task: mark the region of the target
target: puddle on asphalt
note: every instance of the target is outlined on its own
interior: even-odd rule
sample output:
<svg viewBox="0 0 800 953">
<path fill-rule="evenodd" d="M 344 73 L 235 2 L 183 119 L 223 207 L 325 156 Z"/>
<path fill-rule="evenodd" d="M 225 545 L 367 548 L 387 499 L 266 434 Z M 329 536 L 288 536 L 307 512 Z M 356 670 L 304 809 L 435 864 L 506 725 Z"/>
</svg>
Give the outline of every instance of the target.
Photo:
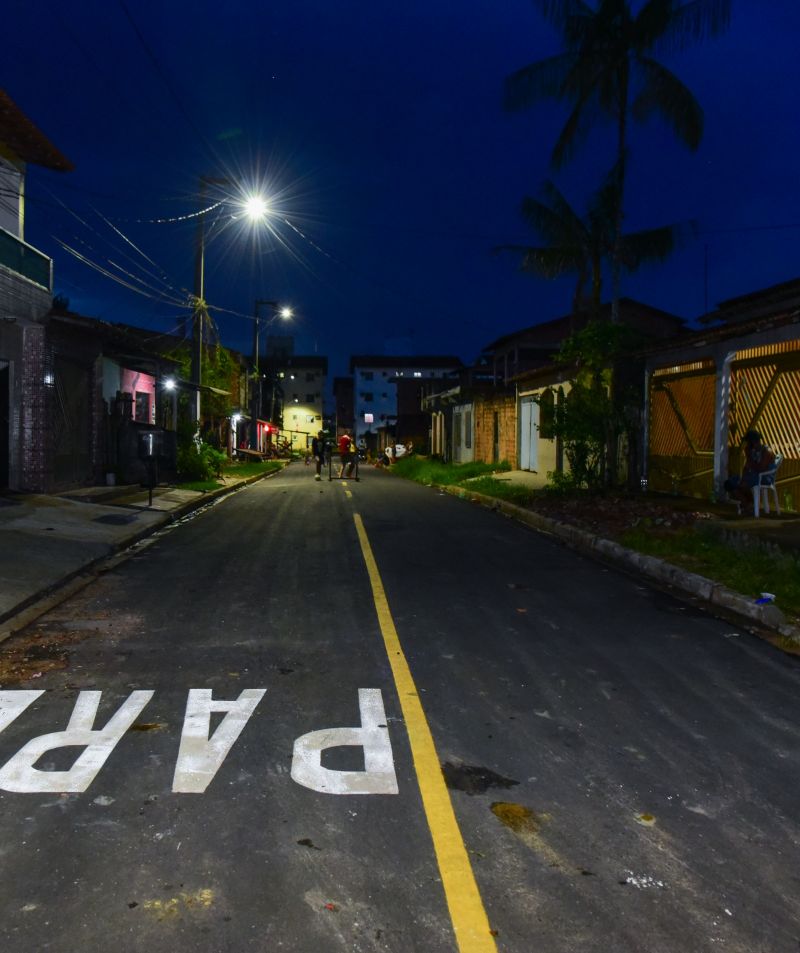
<svg viewBox="0 0 800 953">
<path fill-rule="evenodd" d="M 298 839 L 297 844 L 314 850 L 320 851 L 321 849 L 314 844 L 310 838 Z"/>
<path fill-rule="evenodd" d="M 115 514 L 109 514 L 93 518 L 93 521 L 101 524 L 116 525 L 127 525 L 138 520 L 138 514 L 125 515 Z"/>
<path fill-rule="evenodd" d="M 522 833 L 537 834 L 540 830 L 542 817 L 531 809 L 521 804 L 510 802 L 494 802 L 491 806 L 492 813 L 507 827 L 516 833 Z"/>
<path fill-rule="evenodd" d="M 447 787 L 452 790 L 459 790 L 471 796 L 484 793 L 491 788 L 503 788 L 507 789 L 520 783 L 515 780 L 504 777 L 485 767 L 463 764 L 455 764 L 448 762 L 444 762 L 441 767 Z"/>
</svg>

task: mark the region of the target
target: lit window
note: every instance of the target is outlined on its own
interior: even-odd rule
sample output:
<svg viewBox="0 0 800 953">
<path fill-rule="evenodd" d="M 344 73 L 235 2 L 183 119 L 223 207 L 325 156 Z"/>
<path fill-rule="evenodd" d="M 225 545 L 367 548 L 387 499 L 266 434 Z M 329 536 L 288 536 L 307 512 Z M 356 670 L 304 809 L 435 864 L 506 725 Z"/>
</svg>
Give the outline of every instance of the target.
<svg viewBox="0 0 800 953">
<path fill-rule="evenodd" d="M 422 376 L 422 372 L 415 371 L 414 373 L 413 371 L 413 376 L 416 378 L 421 378 Z"/>
</svg>

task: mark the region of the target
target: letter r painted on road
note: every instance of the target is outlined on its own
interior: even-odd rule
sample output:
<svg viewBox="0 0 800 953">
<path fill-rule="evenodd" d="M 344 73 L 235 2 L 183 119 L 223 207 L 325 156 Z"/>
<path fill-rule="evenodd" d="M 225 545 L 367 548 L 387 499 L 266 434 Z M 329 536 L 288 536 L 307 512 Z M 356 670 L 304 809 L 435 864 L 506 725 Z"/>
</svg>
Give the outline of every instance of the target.
<svg viewBox="0 0 800 953">
<path fill-rule="evenodd" d="M 296 739 L 293 752 L 291 776 L 297 783 L 320 793 L 337 794 L 398 794 L 398 788 L 389 736 L 381 693 L 379 689 L 358 689 L 361 727 L 324 729 L 307 733 Z M 364 750 L 365 771 L 345 771 L 329 769 L 322 766 L 322 751 L 338 746 L 361 746 Z"/>
<path fill-rule="evenodd" d="M 235 701 L 212 700 L 212 689 L 191 689 L 189 693 L 180 745 L 173 781 L 172 791 L 176 793 L 203 793 L 212 780 L 258 704 L 264 696 L 266 689 L 245 689 Z M 210 737 L 210 719 L 213 712 L 226 712 L 225 717 Z"/>
<path fill-rule="evenodd" d="M 133 691 L 102 729 L 93 729 L 102 693 L 98 691 L 80 691 L 66 730 L 39 736 L 31 740 L 0 769 L 0 789 L 18 793 L 79 793 L 87 789 L 118 743 L 153 696 L 153 691 Z M 64 747 L 81 747 L 85 749 L 70 768 L 64 771 L 39 770 L 33 766 L 45 753 Z M 12 720 L 18 714 L 11 707 Z M 0 718 L 6 709 L 0 706 Z M 22 698 L 23 709 L 29 704 Z"/>
</svg>

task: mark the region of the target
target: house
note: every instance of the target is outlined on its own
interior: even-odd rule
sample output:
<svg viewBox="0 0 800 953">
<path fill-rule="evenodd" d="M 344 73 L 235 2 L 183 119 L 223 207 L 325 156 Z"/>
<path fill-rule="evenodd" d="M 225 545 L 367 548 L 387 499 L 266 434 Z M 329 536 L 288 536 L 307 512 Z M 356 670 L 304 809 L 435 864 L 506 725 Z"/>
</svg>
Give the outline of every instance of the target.
<svg viewBox="0 0 800 953">
<path fill-rule="evenodd" d="M 787 510 L 800 511 L 800 278 L 721 302 L 714 311 L 698 319 L 703 328 L 671 344 L 651 349 L 644 357 L 645 383 L 645 428 L 642 456 L 643 479 L 651 489 L 703 498 L 721 497 L 726 476 L 741 469 L 741 444 L 747 430 L 757 429 L 770 447 L 784 458 L 776 480 L 782 507 Z"/>
<path fill-rule="evenodd" d="M 349 376 L 338 376 L 333 379 L 334 419 L 334 432 L 338 436 L 346 430 L 352 432 L 354 427 L 354 399 L 353 378 Z"/>
<path fill-rule="evenodd" d="M 52 302 L 53 278 L 52 260 L 24 241 L 26 166 L 33 164 L 58 172 L 71 171 L 72 165 L 17 106 L 4 91 L 0 90 L 0 188 L 4 197 L 0 207 L 0 488 L 45 492 L 52 484 L 52 462 L 55 440 L 67 441 L 71 438 L 64 430 L 64 423 L 74 409 L 64 402 L 64 383 L 85 375 L 86 369 L 57 358 L 48 342 L 46 325 Z"/>
<path fill-rule="evenodd" d="M 496 379 L 494 365 L 490 357 L 484 353 L 472 367 L 465 368 L 456 376 L 441 382 L 442 386 L 425 396 L 421 404 L 430 417 L 430 453 L 448 462 L 461 463 L 476 461 L 488 463 L 498 463 L 504 460 L 514 461 L 516 446 L 516 395 L 513 386 L 509 387 Z"/>
<path fill-rule="evenodd" d="M 552 355 L 570 334 L 587 326 L 591 319 L 587 314 L 568 315 L 520 332 L 526 348 L 517 347 L 516 354 L 544 351 L 545 341 L 551 349 L 548 358 L 529 362 L 534 365 L 520 370 L 523 359 L 515 361 L 507 359 L 514 343 L 514 336 L 510 335 L 489 346 L 495 356 L 499 345 L 501 354 L 507 355 L 500 366 L 516 372 L 506 381 L 516 386 L 516 401 L 517 435 L 516 464 L 519 469 L 540 473 L 561 472 L 564 468 L 563 450 L 551 429 L 559 403 L 567 399 L 575 369 L 556 364 Z M 684 319 L 646 304 L 623 297 L 620 301 L 620 322 L 648 341 L 674 341 L 686 332 Z M 641 388 L 642 368 L 627 360 L 624 365 L 615 369 L 616 378 L 620 389 Z M 597 320 L 610 321 L 611 304 L 602 304 Z M 621 452 L 623 458 L 628 450 L 623 445 Z"/>
<path fill-rule="evenodd" d="M 146 482 L 151 478 L 150 463 L 158 463 L 158 479 L 173 479 L 176 469 L 176 396 L 165 384 L 177 380 L 178 362 L 147 346 L 154 333 L 114 324 L 55 308 L 48 317 L 47 332 L 48 343 L 61 367 L 57 425 L 53 438 L 47 476 L 47 491 L 61 491 L 75 487 L 106 482 L 110 473 L 118 481 L 128 483 Z M 144 436 L 153 434 L 152 457 L 144 458 Z"/>
<path fill-rule="evenodd" d="M 462 360 L 453 356 L 382 356 L 360 355 L 351 357 L 350 364 L 354 394 L 353 401 L 354 433 L 356 440 L 364 439 L 373 451 L 379 450 L 389 442 L 400 438 L 396 431 L 400 409 L 398 403 L 398 384 L 403 397 L 403 408 L 409 413 L 409 399 L 413 405 L 414 396 L 410 397 L 404 382 L 409 380 L 420 385 L 426 381 L 441 380 L 463 368 Z M 410 394 L 420 394 L 419 386 Z"/>
<path fill-rule="evenodd" d="M 312 438 L 324 427 L 324 398 L 328 368 L 328 358 L 315 355 L 306 356 L 293 355 L 289 357 L 277 357 L 275 361 L 275 375 L 282 393 L 283 407 L 281 425 L 281 435 L 291 443 L 292 450 L 305 453 L 310 446 Z"/>
<path fill-rule="evenodd" d="M 478 461 L 488 463 L 507 461 L 517 468 L 545 473 L 563 468 L 563 451 L 550 429 L 559 400 L 565 399 L 575 368 L 556 365 L 553 358 L 563 342 L 573 333 L 585 327 L 591 319 L 587 313 L 568 315 L 504 335 L 485 347 L 478 362 L 460 375 L 459 380 L 424 400 L 425 408 L 431 415 L 431 452 L 451 462 Z M 620 301 L 621 322 L 649 338 L 674 338 L 685 327 L 682 319 L 645 304 L 627 298 Z M 600 310 L 599 320 L 610 320 L 610 304 Z"/>
</svg>

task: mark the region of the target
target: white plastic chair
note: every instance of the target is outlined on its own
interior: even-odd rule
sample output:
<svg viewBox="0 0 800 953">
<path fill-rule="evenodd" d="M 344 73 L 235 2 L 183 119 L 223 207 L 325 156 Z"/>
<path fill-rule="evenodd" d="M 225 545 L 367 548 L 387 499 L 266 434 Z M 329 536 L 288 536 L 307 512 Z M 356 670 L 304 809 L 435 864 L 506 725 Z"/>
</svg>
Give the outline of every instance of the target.
<svg viewBox="0 0 800 953">
<path fill-rule="evenodd" d="M 770 469 L 759 474 L 758 482 L 753 488 L 754 517 L 759 519 L 762 502 L 765 513 L 770 514 L 769 491 L 773 493 L 776 512 L 779 516 L 781 512 L 777 488 L 777 480 L 776 475 L 783 459 L 783 455 L 776 455 L 773 465 Z"/>
</svg>

